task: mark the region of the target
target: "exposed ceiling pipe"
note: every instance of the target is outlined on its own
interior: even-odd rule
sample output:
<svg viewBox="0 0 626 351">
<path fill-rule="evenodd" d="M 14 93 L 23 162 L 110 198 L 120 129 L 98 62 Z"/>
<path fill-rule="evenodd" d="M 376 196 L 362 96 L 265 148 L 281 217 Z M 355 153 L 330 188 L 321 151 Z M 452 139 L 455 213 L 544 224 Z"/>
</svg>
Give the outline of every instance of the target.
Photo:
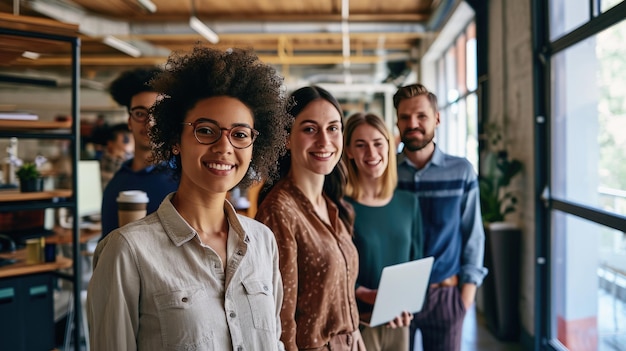
<svg viewBox="0 0 626 351">
<path fill-rule="evenodd" d="M 13 0 L 13 13 L 14 15 L 19 16 L 20 9 L 19 4 L 19 0 Z"/>
<path fill-rule="evenodd" d="M 109 19 L 94 15 L 81 8 L 74 6 L 70 6 L 67 2 L 34 0 L 29 2 L 30 9 L 61 22 L 75 24 L 79 26 L 79 32 L 88 36 L 106 38 L 110 36 L 131 36 L 131 24 L 125 21 L 115 20 Z M 140 40 L 132 40 L 132 42 L 126 43 L 135 47 L 140 47 L 143 55 L 169 55 L 169 50 L 151 45 L 150 43 Z"/>
<path fill-rule="evenodd" d="M 52 1 L 42 1 L 36 0 L 29 3 L 30 7 L 35 11 L 61 22 L 75 24 L 79 26 L 79 32 L 83 34 L 95 37 L 109 35 L 125 35 L 129 33 L 129 26 L 127 22 L 100 18 L 89 14 L 84 10 L 64 3 Z"/>
</svg>

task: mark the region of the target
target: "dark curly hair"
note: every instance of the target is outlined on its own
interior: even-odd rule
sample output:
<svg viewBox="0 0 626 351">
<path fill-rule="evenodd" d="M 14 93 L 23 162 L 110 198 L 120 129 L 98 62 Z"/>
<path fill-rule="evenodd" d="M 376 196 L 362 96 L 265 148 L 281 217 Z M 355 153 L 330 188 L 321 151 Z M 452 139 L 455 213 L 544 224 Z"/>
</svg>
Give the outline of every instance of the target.
<svg viewBox="0 0 626 351">
<path fill-rule="evenodd" d="M 252 111 L 255 129 L 260 132 L 253 146 L 252 161 L 246 175 L 238 186 L 246 188 L 258 181 L 272 182 L 277 176 L 277 165 L 279 157 L 284 153 L 287 136 L 286 93 L 282 79 L 272 67 L 261 62 L 250 49 L 230 49 L 223 51 L 197 45 L 190 53 L 173 53 L 169 58 L 164 72 L 150 82 L 151 86 L 160 93 L 162 98 L 154 105 L 149 133 L 153 146 L 153 163 L 170 162 L 174 169 L 174 176 L 179 180 L 182 169 L 180 155 L 172 154 L 172 146 L 179 142 L 186 114 L 194 107 L 199 100 L 216 96 L 227 96 L 238 99 Z"/>
<path fill-rule="evenodd" d="M 132 97 L 143 92 L 152 92 L 156 90 L 147 83 L 157 75 L 162 72 L 162 69 L 155 67 L 151 68 L 140 68 L 124 72 L 111 83 L 109 87 L 109 92 L 112 98 L 121 106 L 125 106 L 128 111 L 130 110 Z"/>
</svg>

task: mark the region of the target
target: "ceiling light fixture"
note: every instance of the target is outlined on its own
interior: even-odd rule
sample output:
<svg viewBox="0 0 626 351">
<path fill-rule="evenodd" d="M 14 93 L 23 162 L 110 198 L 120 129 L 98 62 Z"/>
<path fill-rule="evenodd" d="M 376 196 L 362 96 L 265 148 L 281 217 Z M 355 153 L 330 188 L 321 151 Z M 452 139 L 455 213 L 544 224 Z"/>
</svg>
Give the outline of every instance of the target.
<svg viewBox="0 0 626 351">
<path fill-rule="evenodd" d="M 217 34 L 207 26 L 199 19 L 195 16 L 191 16 L 189 20 L 189 24 L 192 29 L 205 38 L 210 42 L 216 45 L 219 41 L 219 38 Z"/>
<path fill-rule="evenodd" d="M 136 47 L 127 42 L 110 35 L 109 35 L 104 38 L 102 42 L 107 45 L 136 58 L 141 56 L 141 51 Z"/>
<path fill-rule="evenodd" d="M 150 0 L 137 0 L 140 5 L 144 8 L 151 13 L 155 13 L 157 10 L 157 6 Z"/>
</svg>

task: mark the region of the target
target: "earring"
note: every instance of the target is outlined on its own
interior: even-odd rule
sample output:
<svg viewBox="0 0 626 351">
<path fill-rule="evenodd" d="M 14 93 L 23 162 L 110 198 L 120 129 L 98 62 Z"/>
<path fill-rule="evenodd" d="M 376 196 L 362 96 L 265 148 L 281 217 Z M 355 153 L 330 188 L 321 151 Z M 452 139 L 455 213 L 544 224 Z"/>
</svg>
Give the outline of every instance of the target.
<svg viewBox="0 0 626 351">
<path fill-rule="evenodd" d="M 172 152 L 174 155 L 178 155 L 179 151 L 177 148 L 174 148 L 172 151 Z"/>
</svg>

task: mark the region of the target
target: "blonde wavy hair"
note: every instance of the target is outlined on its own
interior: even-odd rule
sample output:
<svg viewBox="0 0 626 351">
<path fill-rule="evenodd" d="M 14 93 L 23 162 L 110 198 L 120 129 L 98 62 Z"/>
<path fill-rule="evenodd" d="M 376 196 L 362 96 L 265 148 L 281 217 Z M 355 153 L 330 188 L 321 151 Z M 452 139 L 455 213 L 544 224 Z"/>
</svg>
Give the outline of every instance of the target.
<svg viewBox="0 0 626 351">
<path fill-rule="evenodd" d="M 387 198 L 392 196 L 397 184 L 397 175 L 395 147 L 394 140 L 390 132 L 381 118 L 375 114 L 367 113 L 357 113 L 350 116 L 346 123 L 344 131 L 344 149 L 349 147 L 355 130 L 360 126 L 366 124 L 372 126 L 384 136 L 388 144 L 388 162 L 387 167 L 380 179 L 381 188 L 378 194 L 375 195 L 380 198 Z M 354 160 L 349 158 L 345 149 L 343 155 L 344 162 L 348 171 L 348 179 L 345 192 L 347 196 L 351 197 L 357 200 L 363 195 L 363 191 L 359 185 L 359 171 Z"/>
</svg>

